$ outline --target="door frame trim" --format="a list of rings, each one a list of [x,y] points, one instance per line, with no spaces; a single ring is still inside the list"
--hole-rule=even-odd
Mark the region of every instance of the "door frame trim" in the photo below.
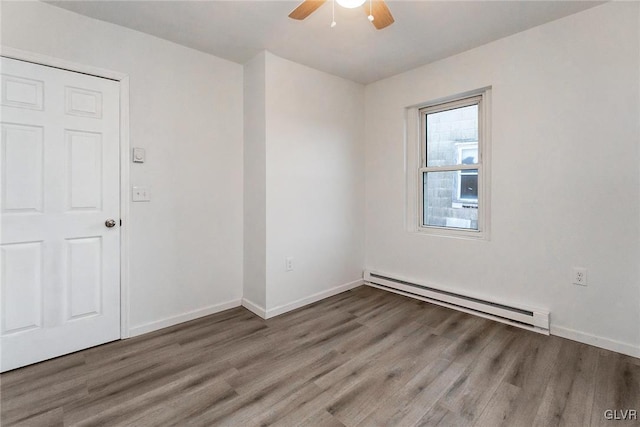
[[[120,218],[122,222],[120,229],[120,336],[123,340],[130,337],[130,265],[129,261],[130,249],[130,200],[128,196],[130,184],[130,139],[129,79],[129,75],[127,74],[74,62],[42,54],[0,45],[0,56],[4,57],[51,67],[113,80],[119,82],[120,92],[120,154],[119,165],[120,187]]]

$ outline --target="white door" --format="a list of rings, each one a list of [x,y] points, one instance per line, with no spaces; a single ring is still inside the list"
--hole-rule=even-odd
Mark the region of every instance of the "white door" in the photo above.
[[[0,173],[2,218],[0,231],[1,329],[0,370],[5,371],[118,339],[120,334],[119,123],[119,82],[1,57],[0,117],[1,133]],[[109,228],[104,222],[113,218],[115,225]]]

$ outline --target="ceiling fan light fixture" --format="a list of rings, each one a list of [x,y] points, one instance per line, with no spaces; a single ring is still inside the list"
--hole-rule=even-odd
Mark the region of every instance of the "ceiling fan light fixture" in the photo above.
[[[366,0],[336,0],[337,3],[341,6],[345,8],[355,8],[361,6],[365,3]]]
[[[383,29],[394,23],[394,19],[385,1],[386,0],[369,0],[369,4],[362,9],[367,14],[367,18],[377,30]],[[288,15],[290,19],[303,20],[306,18],[329,0],[304,0]],[[331,27],[335,27],[335,4],[347,8],[356,8],[360,6],[364,6],[367,0],[330,0],[332,8],[332,16]]]

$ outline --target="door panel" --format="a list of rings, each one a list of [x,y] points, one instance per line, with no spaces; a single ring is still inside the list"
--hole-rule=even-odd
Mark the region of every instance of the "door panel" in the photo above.
[[[0,370],[4,371],[117,339],[120,335],[119,126],[119,83],[110,80],[15,60],[2,58],[0,70],[2,84],[0,125],[2,129],[1,159],[2,219],[0,233],[2,318]],[[105,219],[116,219],[116,227],[105,228]]]
[[[67,198],[69,202],[69,210],[84,210],[89,209],[100,210],[102,203],[102,141],[101,134],[66,130],[65,135],[68,156],[67,163],[69,168],[68,175],[69,181]]]
[[[2,105],[20,108],[25,108],[39,110],[43,110],[43,89],[44,83],[41,81],[17,77],[3,74],[1,79],[2,85]]]
[[[101,237],[86,237],[66,240],[67,250],[67,262],[66,287],[67,305],[68,309],[67,320],[77,319],[88,316],[100,315],[102,300],[102,277],[101,273],[102,247]]]
[[[43,159],[43,127],[11,124],[1,124],[2,132],[2,169],[3,195],[2,200],[3,212],[42,212],[44,186]]]
[[[13,334],[42,327],[42,242],[30,242],[5,245],[0,249],[2,276],[2,288],[3,314],[2,331],[3,335]]]

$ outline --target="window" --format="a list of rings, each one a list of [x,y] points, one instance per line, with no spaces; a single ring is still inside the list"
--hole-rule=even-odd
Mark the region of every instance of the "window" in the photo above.
[[[478,173],[477,169],[469,169],[467,170],[460,170],[458,174],[458,182],[456,196],[458,200],[472,202],[477,204],[478,194]],[[457,148],[458,154],[458,164],[469,164],[473,165],[478,163],[478,146],[477,142],[458,144]]]
[[[487,199],[487,177],[485,173],[487,160],[487,135],[485,121],[486,91],[475,95],[452,101],[431,105],[419,109],[420,125],[420,160],[418,173],[420,182],[418,207],[419,211],[419,230],[441,234],[460,235],[471,237],[484,237],[486,229]]]

